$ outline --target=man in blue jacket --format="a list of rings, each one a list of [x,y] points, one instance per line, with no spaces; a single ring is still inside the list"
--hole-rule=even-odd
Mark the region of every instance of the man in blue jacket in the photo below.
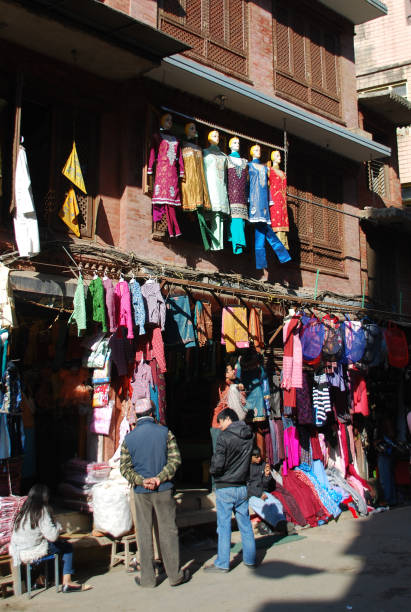
[[[153,417],[153,408],[151,399],[138,399],[135,407],[137,418],[137,424],[133,431],[126,435],[121,449],[120,472],[134,487],[134,497],[138,530],[137,538],[140,555],[141,578],[139,584],[143,587],[156,587],[154,567],[154,555],[152,538],[153,518],[153,511],[156,513],[162,558],[171,586],[177,586],[188,581],[191,576],[188,569],[181,571],[180,564],[178,530],[176,523],[176,504],[173,494],[173,478],[181,462],[181,456],[174,436],[168,428],[156,423]]]
[[[210,472],[214,476],[216,492],[218,545],[218,554],[215,563],[204,567],[204,571],[219,573],[228,572],[230,568],[231,526],[231,518],[234,511],[241,535],[244,565],[255,568],[256,546],[248,508],[247,482],[249,474],[251,453],[253,448],[253,435],[249,427],[243,421],[239,421],[238,416],[234,410],[227,408],[220,412],[217,418],[221,429],[212,458]]]

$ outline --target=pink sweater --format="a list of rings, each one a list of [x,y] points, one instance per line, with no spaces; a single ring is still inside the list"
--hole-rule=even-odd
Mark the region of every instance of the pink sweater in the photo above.
[[[118,327],[123,326],[127,327],[128,332],[127,334],[127,338],[132,339],[134,338],[132,317],[131,302],[129,287],[127,281],[119,281],[116,286],[114,291],[116,303],[116,309],[117,323]]]
[[[302,374],[303,357],[302,356],[302,348],[299,333],[300,322],[298,317],[293,317],[290,321],[286,322],[283,329],[284,352],[283,363],[283,376],[282,387],[288,390],[292,388],[302,388],[303,383]]]

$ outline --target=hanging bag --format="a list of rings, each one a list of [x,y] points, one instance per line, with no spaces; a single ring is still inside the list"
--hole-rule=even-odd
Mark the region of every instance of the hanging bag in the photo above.
[[[343,363],[349,364],[356,363],[361,360],[365,350],[366,344],[365,334],[360,321],[351,321],[348,315],[345,315],[345,320],[342,324],[342,333],[344,344]]]
[[[382,359],[382,343],[383,341],[381,328],[374,322],[371,319],[365,318],[361,321],[365,339],[365,347],[363,355],[360,361],[364,366],[378,366]]]
[[[387,348],[389,364],[393,367],[400,368],[407,367],[409,358],[408,351],[408,346],[406,337],[404,331],[390,321],[387,328],[384,331],[384,336]]]
[[[343,355],[344,344],[341,332],[341,326],[335,327],[336,321],[330,318],[326,321],[323,320],[324,328],[324,341],[322,350],[323,360],[325,361],[336,362],[340,361]]]
[[[304,325],[301,332],[301,340],[303,359],[307,362],[314,362],[320,355],[323,347],[324,339],[324,325],[313,315]]]

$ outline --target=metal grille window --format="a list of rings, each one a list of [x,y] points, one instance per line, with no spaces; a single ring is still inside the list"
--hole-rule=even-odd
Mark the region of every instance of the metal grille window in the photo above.
[[[386,167],[384,163],[377,160],[373,160],[368,162],[367,161],[368,169],[368,186],[369,190],[373,192],[380,197],[384,199],[387,195],[386,174]]]
[[[339,33],[335,25],[322,20],[300,2],[293,0],[286,3],[280,0],[273,0],[274,80],[274,86],[277,93],[301,104],[311,107],[325,114],[339,117],[341,113],[338,57],[339,53]]]
[[[246,77],[248,73],[248,27],[247,0],[160,0],[159,7],[158,25],[161,30],[190,45],[193,48],[185,53],[190,57],[208,64],[218,69],[240,77]]]

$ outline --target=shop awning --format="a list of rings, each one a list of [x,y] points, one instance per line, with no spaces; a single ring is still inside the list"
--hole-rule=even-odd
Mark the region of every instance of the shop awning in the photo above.
[[[210,102],[220,95],[225,95],[225,108],[229,109],[272,126],[283,131],[285,120],[287,131],[304,140],[357,162],[389,156],[392,149],[364,136],[318,116],[279,98],[267,95],[245,84],[230,78],[212,69],[181,56],[163,59],[161,66],[150,71],[147,76],[166,85],[200,97]]]
[[[138,76],[161,62],[162,58],[189,49],[187,45],[132,17],[95,0],[0,0],[0,37],[10,42],[21,45],[29,49],[70,64],[75,60],[77,66],[87,71],[109,79],[124,80]]]
[[[383,91],[383,92],[374,91],[372,92],[363,92],[359,93],[359,101],[362,106],[380,115],[397,127],[399,127],[411,125],[411,103],[407,99],[392,92]]]
[[[62,276],[46,274],[27,270],[21,271],[12,271],[9,276],[11,288],[15,291],[19,291],[36,294],[45,295],[52,297],[73,298],[77,284],[77,279],[68,279]]]
[[[355,25],[361,24],[387,14],[388,10],[386,5],[380,0],[318,0],[324,5],[333,11],[344,17],[350,21]]]

